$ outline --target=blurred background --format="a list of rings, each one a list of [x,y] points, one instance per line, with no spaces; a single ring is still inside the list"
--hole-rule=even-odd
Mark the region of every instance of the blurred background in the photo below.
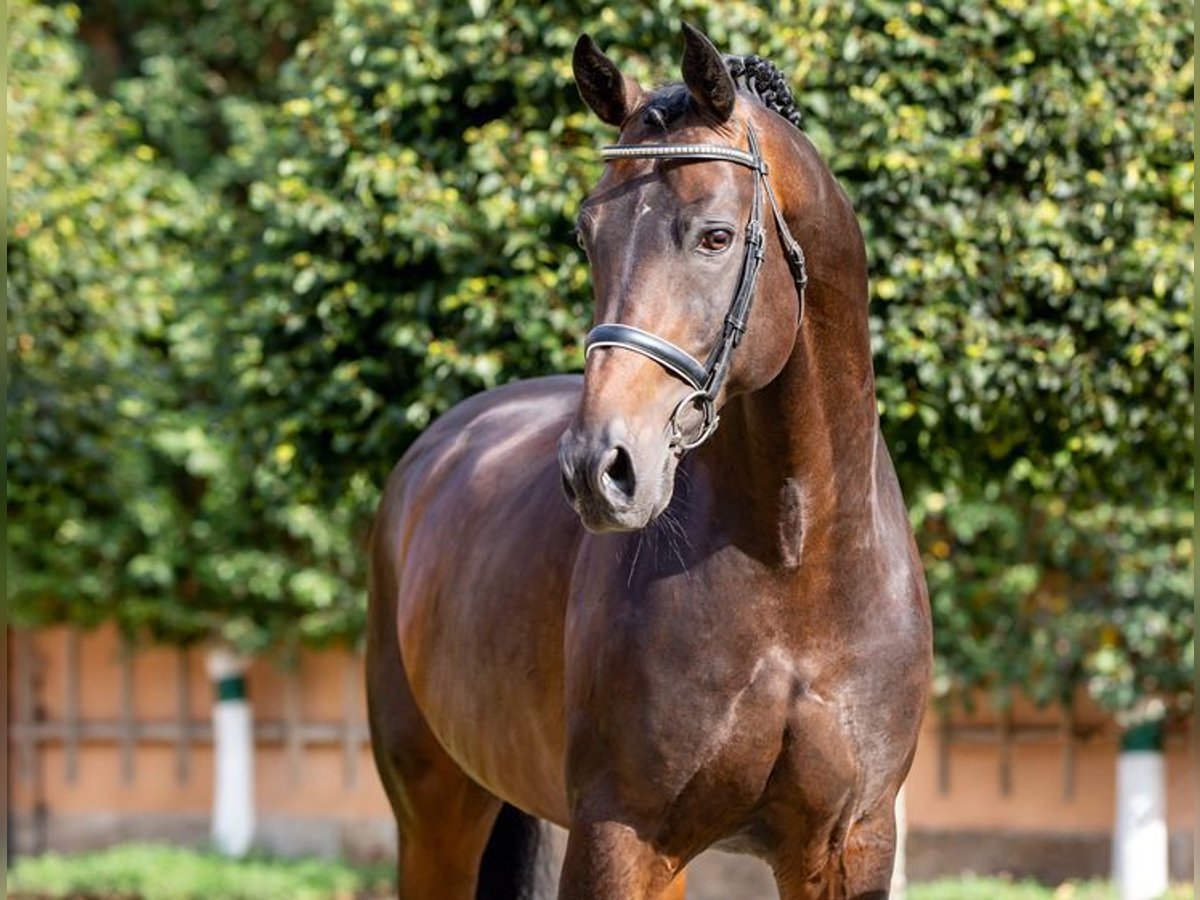
[[[421,429],[460,398],[514,378],[581,369],[591,285],[570,228],[612,133],[585,110],[571,81],[570,48],[584,30],[644,84],[678,78],[680,16],[702,27],[725,52],[765,55],[790,77],[808,133],[852,197],[867,239],[880,416],[913,516],[933,598],[937,660],[933,702],[907,792],[907,874],[915,897],[922,882],[969,872],[1041,879],[1108,878],[1122,841],[1122,758],[1150,760],[1153,840],[1145,869],[1190,879],[1194,863],[1193,364],[1194,4],[1164,0],[1005,2],[575,2],[351,0],[101,0],[83,5],[15,0],[8,4],[8,848],[27,891],[48,890],[38,877],[103,885],[101,872],[201,868],[135,846],[86,860],[82,876],[45,855],[152,839],[253,855],[231,884],[298,871],[254,853],[346,860],[303,870],[320,897],[371,890],[379,871],[350,866],[395,855],[391,822],[368,753],[360,687],[367,527],[386,473]],[[214,830],[216,709],[239,708],[250,769],[248,838],[227,846]],[[694,880],[694,896],[758,897],[763,874],[718,860]]]

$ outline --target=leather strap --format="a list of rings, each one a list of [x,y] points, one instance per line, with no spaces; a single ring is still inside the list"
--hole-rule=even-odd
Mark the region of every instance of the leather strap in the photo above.
[[[723,145],[695,144],[638,144],[634,145],[605,145],[600,148],[601,159],[607,160],[627,158],[652,158],[661,159],[684,158],[694,160],[721,160],[735,163],[766,174],[767,170],[766,161],[754,153]]]
[[[746,226],[745,245],[742,266],[734,296],[726,315],[721,340],[708,360],[705,391],[710,399],[715,400],[731,366],[733,352],[740,343],[747,326],[750,306],[754,297],[759,272],[764,256],[764,231],[762,227],[762,186],[766,176],[761,169],[757,169],[751,211]],[[760,158],[755,133],[751,128],[748,132],[748,143],[754,158]]]
[[[619,347],[636,352],[653,360],[697,390],[703,390],[708,374],[706,367],[688,353],[672,343],[653,334],[632,326],[616,323],[598,325],[590,331],[586,339],[586,356],[594,350],[605,347]]]
[[[792,276],[798,292],[800,301],[798,324],[803,321],[805,305],[805,296],[808,279],[805,256],[802,248],[792,235],[784,219],[769,181],[764,178],[766,194],[772,209],[778,232]]]

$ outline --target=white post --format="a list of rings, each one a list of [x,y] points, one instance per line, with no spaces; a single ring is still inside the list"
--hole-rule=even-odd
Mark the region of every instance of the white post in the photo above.
[[[1128,729],[1123,735],[1117,765],[1116,818],[1113,841],[1113,873],[1121,900],[1156,900],[1168,890],[1168,838],[1166,822],[1165,775],[1161,721],[1149,721]]]
[[[907,820],[906,809],[906,787],[902,785],[895,801],[896,842],[893,872],[889,896],[891,900],[906,900],[907,879],[906,872]]]
[[[245,855],[250,848],[255,828],[253,752],[253,723],[251,707],[246,697],[245,674],[249,661],[223,645],[210,650],[207,656],[207,669],[215,694],[212,716],[214,764],[214,785],[211,836],[216,849],[225,856],[238,857]]]

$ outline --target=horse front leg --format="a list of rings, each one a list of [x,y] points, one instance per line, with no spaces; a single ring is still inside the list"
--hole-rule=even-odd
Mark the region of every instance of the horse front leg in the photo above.
[[[823,864],[812,865],[810,853],[798,853],[772,863],[781,900],[885,900],[889,897],[896,843],[896,827],[892,801],[881,805],[851,826],[840,851],[829,855]]]
[[[887,900],[890,890],[895,858],[897,836],[893,796],[851,827],[843,850],[840,868],[843,875],[846,896],[854,900]]]
[[[684,900],[685,882],[680,862],[661,853],[627,824],[613,821],[591,821],[573,825],[570,832],[559,885],[558,900]]]

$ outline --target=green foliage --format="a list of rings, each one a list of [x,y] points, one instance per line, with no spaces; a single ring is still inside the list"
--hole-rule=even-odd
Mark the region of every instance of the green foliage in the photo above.
[[[971,876],[924,883],[909,884],[908,893],[912,900],[1116,900],[1118,892],[1111,883],[1100,881],[1069,881],[1053,888],[1030,881],[1013,881],[1008,879]],[[1193,900],[1195,895],[1192,885],[1178,884],[1170,887],[1161,900]]]
[[[1191,15],[1169,4],[1080,2],[1067,4],[1012,4],[1005,12],[966,5],[951,14],[928,5],[915,17],[883,3],[853,15],[823,94],[847,94],[851,102],[819,118],[831,134],[833,166],[849,184],[866,221],[875,281],[882,410],[910,484],[932,469],[938,482],[976,483],[997,480],[1008,490],[1091,500],[1099,495],[1141,503],[1153,492],[1178,496],[1191,489],[1192,463],[1183,450],[1190,432],[1193,262],[1190,245],[1194,172],[1191,143],[1193,74]]]
[[[854,198],[867,235],[873,276],[880,405],[885,429],[914,504],[933,593],[941,692],[984,686],[1001,702],[1018,686],[1042,700],[1066,699],[1076,683],[1119,710],[1154,696],[1189,707],[1194,668],[1191,427],[1193,419],[1193,152],[1191,142],[1194,82],[1192,15],[1179,4],[1081,2],[954,7],[876,3],[835,9],[820,27],[779,34],[783,45],[806,40],[797,81],[817,139]]]
[[[747,2],[630,4],[479,2],[421,7],[405,0],[126,1],[113,22],[96,13],[84,22],[94,72],[112,31],[125,53],[102,79],[109,99],[98,99],[81,80],[70,6],[15,16],[9,279],[14,393],[9,412],[20,617],[110,617],[177,636],[221,629],[246,644],[352,635],[361,628],[364,523],[388,468],[430,420],[466,395],[513,378],[577,368],[590,302],[589,274],[569,232],[576,206],[600,171],[594,148],[611,135],[579,102],[570,78],[570,47],[584,29],[646,85],[677,77],[680,15],[704,27],[722,48],[768,56],[791,78],[809,132],[851,194],[868,238],[881,415],[918,523],[934,603],[940,697],[985,688],[1001,703],[1019,685],[1041,700],[1066,699],[1079,684],[1114,709],[1189,707],[1194,659],[1191,426],[1192,353],[1193,30],[1190,6],[1165,0],[985,4],[784,2],[768,10]]]
[[[421,28],[414,27],[414,3],[341,2],[284,74],[286,100],[270,119],[249,198],[262,236],[245,261],[255,290],[240,310],[238,369],[248,402],[265,414],[272,438],[300,480],[336,490],[351,473],[366,471],[379,484],[401,450],[439,413],[471,393],[511,378],[576,368],[589,285],[581,254],[570,239],[571,213],[595,173],[596,127],[570,91],[568,58],[579,27],[560,8],[513,5],[478,17],[466,3],[438,6],[421,12]]]
[[[157,427],[164,402],[170,403],[169,332],[178,309],[174,298],[198,275],[188,250],[202,225],[206,205],[187,179],[158,164],[133,123],[116,104],[101,100],[81,84],[77,50],[69,40],[77,14],[73,7],[50,8],[21,4],[12,19],[12,77],[9,82],[10,150],[8,230],[9,476],[10,581],[20,594],[54,606],[71,603],[85,619],[104,616],[104,603],[118,582],[136,603],[140,578],[125,579],[119,569],[142,550],[146,523],[134,504],[155,504],[154,495],[165,487],[124,451],[133,442],[144,451],[147,431]]]
[[[126,631],[185,641],[220,633],[250,650],[293,635],[317,639],[355,632],[360,621],[355,547],[364,527],[345,512],[320,510],[293,499],[287,487],[258,466],[229,394],[222,328],[231,299],[219,292],[229,228],[218,203],[147,143],[147,132],[117,101],[100,99],[82,81],[74,6],[53,8],[21,3],[13,20],[9,113],[13,132],[9,188],[9,596],[15,621],[27,624],[63,618],[86,624],[115,619]]]
[[[1020,503],[993,497],[973,501],[956,492],[924,494],[914,511],[925,552],[926,571],[937,628],[934,637],[937,652],[936,695],[965,698],[972,689],[986,689],[994,706],[1006,709],[1018,688],[1040,703],[1072,701],[1074,688],[1083,684],[1106,707],[1142,716],[1182,712],[1191,701],[1194,656],[1192,512],[1168,508],[1149,510],[1098,504],[1084,511],[1070,511],[1060,497]]]
[[[193,176],[224,168],[225,153],[233,142],[225,120],[225,106],[247,99],[274,101],[279,68],[329,8],[328,0],[249,0],[215,3],[204,0],[112,0],[103,4],[86,4],[79,27],[90,51],[86,56],[91,81],[108,89],[142,128],[146,141]]]
[[[49,854],[20,861],[8,875],[8,896],[50,898],[115,896],[153,900],[326,900],[365,895],[386,897],[391,867],[357,868],[335,862],[257,858],[233,860],[216,854],[164,846],[128,844],[97,852],[73,856]]]

